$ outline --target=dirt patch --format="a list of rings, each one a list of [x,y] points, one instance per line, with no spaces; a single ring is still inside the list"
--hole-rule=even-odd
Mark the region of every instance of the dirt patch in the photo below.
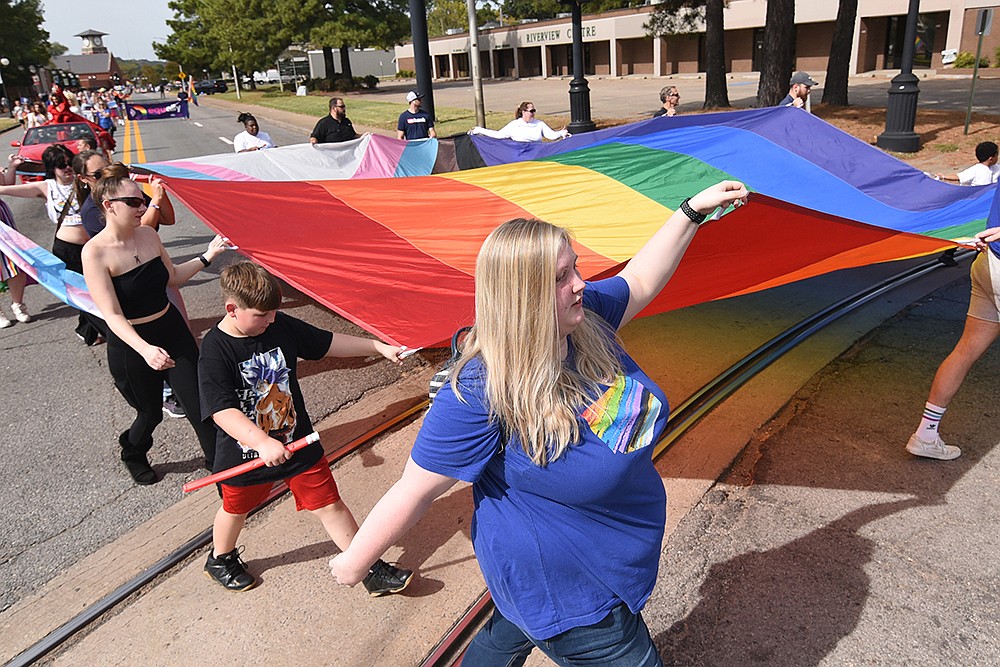
[[[993,141],[1000,144],[1000,115],[972,113],[968,134],[964,132],[965,112],[940,110],[918,110],[914,130],[920,137],[920,148],[915,154],[886,151],[891,155],[923,171],[934,174],[953,174],[976,163],[975,146],[983,141]],[[818,104],[811,107],[814,114],[845,132],[875,147],[878,135],[885,131],[886,108],[853,106],[840,107]],[[598,130],[643,119],[638,118],[595,120]],[[734,110],[730,109],[709,109],[699,113],[713,113]]]
[[[926,110],[918,109],[914,131],[920,136],[920,149],[915,153],[889,153],[919,169],[932,173],[952,173],[976,163],[974,146],[983,141],[1000,141],[1000,116],[988,114],[972,114],[968,135],[964,133],[965,113],[960,111]],[[877,136],[885,131],[885,108],[851,107],[833,107],[821,104],[813,107],[814,114],[842,130],[874,146]]]

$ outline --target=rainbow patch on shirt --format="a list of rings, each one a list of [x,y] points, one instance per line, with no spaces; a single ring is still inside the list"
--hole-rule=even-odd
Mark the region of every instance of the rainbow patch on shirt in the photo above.
[[[643,384],[621,374],[612,385],[592,404],[584,410],[583,415],[594,434],[607,444],[613,452],[628,454],[652,444],[655,423],[661,409],[662,404],[657,397],[647,390]]]

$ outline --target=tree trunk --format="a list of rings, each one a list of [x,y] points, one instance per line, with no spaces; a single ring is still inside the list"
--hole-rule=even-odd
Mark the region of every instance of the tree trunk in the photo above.
[[[329,46],[323,46],[322,49],[325,70],[326,74],[324,77],[331,81],[336,80],[336,73],[333,54],[333,48]]]
[[[349,81],[353,81],[353,76],[350,62],[349,45],[343,45],[340,47],[341,63],[343,73],[343,77]]]
[[[794,0],[768,0],[766,12],[764,40],[765,44],[757,98],[757,106],[761,107],[776,106],[788,91],[794,60],[795,45]]]
[[[840,0],[831,46],[826,79],[824,83],[822,102],[828,104],[842,106],[848,106],[848,86],[850,58],[853,42],[853,36],[858,7],[858,0]]]
[[[723,11],[724,7],[724,0],[707,0],[705,13],[706,29],[706,90],[704,108],[725,108],[730,107],[727,88],[725,60]]]

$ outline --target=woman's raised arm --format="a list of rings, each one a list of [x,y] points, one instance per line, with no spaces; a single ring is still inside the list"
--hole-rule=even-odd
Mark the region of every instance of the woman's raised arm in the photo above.
[[[664,287],[676,269],[695,234],[699,223],[695,222],[679,207],[626,265],[619,275],[627,281],[630,289],[630,300],[620,326],[623,326],[648,305]],[[718,208],[744,204],[748,195],[746,187],[738,181],[723,181],[700,192],[687,200],[687,205],[697,214],[709,215]]]

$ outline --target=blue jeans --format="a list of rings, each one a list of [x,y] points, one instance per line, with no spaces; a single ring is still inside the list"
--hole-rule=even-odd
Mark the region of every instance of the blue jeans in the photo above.
[[[662,667],[662,663],[640,614],[633,614],[626,605],[622,604],[615,608],[603,619],[593,625],[573,628],[546,640],[534,640],[495,610],[491,618],[470,643],[462,662],[463,667],[520,667],[536,646],[559,667]]]

